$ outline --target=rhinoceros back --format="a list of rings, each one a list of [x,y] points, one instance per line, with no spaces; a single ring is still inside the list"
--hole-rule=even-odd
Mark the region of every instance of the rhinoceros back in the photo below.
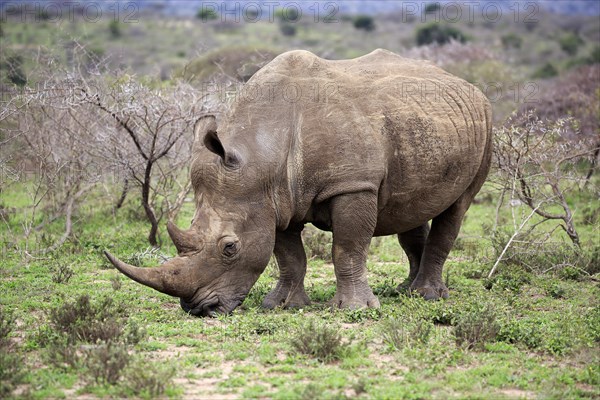
[[[258,72],[249,82],[248,89],[258,85],[271,87],[268,96],[244,102],[249,114],[264,113],[273,123],[280,124],[283,118],[290,126],[290,134],[296,136],[295,146],[302,146],[302,163],[309,166],[301,173],[303,179],[321,183],[321,192],[324,186],[335,187],[336,180],[348,182],[379,180],[380,211],[390,208],[399,215],[415,215],[414,221],[438,214],[450,205],[465,191],[482,165],[490,140],[490,105],[484,95],[474,86],[426,61],[407,59],[385,50],[378,50],[352,60],[325,60],[305,51],[293,51],[282,54]]]

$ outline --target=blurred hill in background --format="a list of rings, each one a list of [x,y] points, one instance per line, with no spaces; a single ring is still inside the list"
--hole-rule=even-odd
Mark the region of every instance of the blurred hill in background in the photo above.
[[[88,3],[94,3],[106,9],[114,7],[113,3],[119,3],[123,6],[134,4],[135,8],[153,10],[174,16],[185,16],[195,12],[204,4],[216,5],[219,11],[232,10],[241,3],[255,3],[265,10],[274,7],[282,7],[299,6],[305,13],[313,11],[316,7],[324,9],[333,3],[340,13],[351,14],[365,14],[374,15],[397,11],[408,8],[412,8],[414,4],[420,6],[432,3],[469,5],[484,8],[489,5],[501,7],[505,10],[515,9],[515,0],[487,0],[458,2],[451,0],[423,1],[375,0],[354,0],[332,1],[323,0],[307,1],[280,1],[264,0],[254,1],[226,0],[215,1],[197,0],[122,0],[98,2],[97,0],[85,0],[73,1],[59,0],[52,3],[68,8],[74,5],[83,6]],[[560,14],[600,15],[600,2],[593,0],[531,0],[523,3],[535,3],[543,10]],[[33,4],[41,2],[34,0],[11,0],[0,5],[0,9],[6,8],[16,3],[28,3]]]
[[[557,108],[553,99],[545,98],[556,94],[549,87],[570,85],[571,93],[579,93],[572,85],[585,87],[585,99],[592,99],[591,108],[599,105],[595,89],[599,87],[598,68],[581,69],[600,63],[600,1],[482,1],[476,2],[336,1],[204,1],[194,0],[38,2],[27,1],[4,2],[1,7],[0,34],[2,53],[0,63],[0,81],[5,94],[25,85],[41,81],[35,69],[41,60],[51,58],[58,66],[74,67],[73,54],[75,48],[85,48],[88,67],[102,62],[123,73],[152,77],[163,85],[182,79],[204,90],[209,85],[223,86],[248,80],[256,70],[282,52],[292,49],[305,49],[327,59],[355,58],[378,48],[385,48],[407,57],[428,59],[481,88],[494,104],[496,120],[501,122],[514,111],[546,106],[563,114],[576,114],[583,111],[579,102],[571,108],[566,103]],[[593,111],[583,110],[588,119],[598,117]]]

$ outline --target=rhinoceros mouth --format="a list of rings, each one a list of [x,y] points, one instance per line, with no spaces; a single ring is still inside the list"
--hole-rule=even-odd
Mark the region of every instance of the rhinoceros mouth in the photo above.
[[[186,313],[199,317],[216,317],[220,313],[220,302],[217,296],[212,298],[204,301],[197,304],[180,299],[180,304],[182,308]]]
[[[225,303],[220,301],[218,297],[215,297],[201,302],[196,305],[183,299],[180,299],[180,304],[184,312],[199,317],[208,317],[215,318],[221,315],[231,314],[236,308],[242,304],[243,300],[237,299],[233,301]]]

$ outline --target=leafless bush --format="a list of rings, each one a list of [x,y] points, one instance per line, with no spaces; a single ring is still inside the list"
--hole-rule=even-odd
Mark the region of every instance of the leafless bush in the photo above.
[[[99,180],[97,164],[86,149],[93,141],[91,128],[95,125],[86,113],[81,111],[70,101],[71,95],[67,84],[58,87],[56,82],[49,81],[36,87],[25,87],[8,106],[13,107],[11,114],[7,112],[8,121],[2,121],[10,130],[9,136],[14,141],[9,144],[13,153],[12,159],[7,160],[15,172],[10,179],[26,181],[30,184],[25,185],[29,200],[29,207],[25,211],[26,217],[22,225],[22,232],[25,239],[24,253],[43,254],[56,250],[71,236],[73,217],[80,202]],[[55,243],[41,250],[30,250],[29,239],[37,237],[47,225],[64,217],[64,233]],[[83,120],[74,117],[80,113]]]
[[[598,164],[600,155],[600,115],[598,111],[600,107],[600,64],[594,64],[573,69],[566,74],[543,84],[538,95],[539,101],[522,105],[519,111],[521,118],[514,123],[527,124],[527,116],[533,109],[540,118],[555,120],[561,118],[571,117],[576,123],[572,124],[573,128],[564,130],[564,136],[571,139],[575,138],[579,133],[590,137],[595,141],[596,150],[592,158],[591,166],[587,174],[588,181]]]
[[[498,211],[508,196],[513,212],[513,234],[507,241],[490,273],[491,276],[509,248],[518,237],[520,241],[525,241],[532,236],[537,227],[549,221],[556,222],[555,228],[545,232],[541,243],[546,242],[558,227],[562,228],[577,249],[580,245],[580,238],[575,225],[573,211],[567,200],[568,194],[579,191],[586,183],[586,165],[593,165],[592,160],[599,147],[593,140],[580,134],[573,140],[565,140],[565,131],[575,129],[573,119],[559,119],[554,122],[543,121],[530,111],[527,117],[528,122],[523,125],[507,124],[495,131],[495,162],[497,169],[497,175],[502,193],[497,207]],[[518,215],[516,210],[520,204],[526,205],[530,211],[527,215]]]
[[[43,254],[56,250],[70,237],[75,211],[87,194],[100,184],[123,183],[122,191],[116,202],[118,207],[122,204],[132,186],[140,189],[142,207],[151,226],[148,240],[153,247],[159,245],[158,226],[163,217],[175,218],[191,188],[186,172],[191,154],[192,128],[195,121],[202,112],[203,99],[201,93],[186,84],[178,82],[165,86],[149,79],[140,79],[120,71],[109,70],[105,63],[90,56],[85,47],[74,44],[72,51],[72,67],[68,69],[56,69],[52,58],[39,60],[42,66],[36,73],[40,80],[36,83],[13,92],[0,113],[0,123],[4,129],[1,139],[7,150],[0,152],[3,181],[28,181],[29,205],[22,228],[25,254]],[[64,218],[65,224],[64,234],[51,245],[38,251],[29,251],[30,239],[37,245],[36,235],[51,223]],[[5,224],[10,226],[2,213]]]

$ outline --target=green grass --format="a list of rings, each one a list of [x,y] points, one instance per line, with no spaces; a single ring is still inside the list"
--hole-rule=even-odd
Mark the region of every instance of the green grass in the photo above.
[[[408,274],[408,262],[395,237],[374,238],[368,262],[369,281],[382,306],[379,310],[331,310],[326,304],[336,292],[333,265],[322,259],[330,249],[330,234],[313,235],[305,289],[314,304],[299,310],[263,310],[259,305],[275,283],[276,268],[268,267],[241,307],[229,316],[203,320],[184,314],[177,300],[142,286],[118,274],[101,253],[106,249],[133,263],[151,267],[159,262],[158,252],[151,252],[146,239],[148,228],[135,193],[131,193],[123,209],[114,212],[102,192],[92,193],[76,213],[73,237],[54,254],[29,258],[23,251],[48,246],[62,234],[64,220],[59,219],[25,241],[19,235],[25,223],[41,224],[44,213],[32,214],[33,183],[12,183],[0,192],[0,206],[13,210],[0,225],[0,308],[3,316],[11,313],[16,320],[6,338],[0,338],[4,360],[25,360],[19,374],[0,368],[1,398],[5,387],[13,396],[38,399],[84,396],[154,398],[149,389],[136,392],[135,381],[150,389],[153,377],[129,371],[114,385],[93,382],[85,368],[61,367],[49,362],[54,347],[46,339],[53,334],[49,313],[86,294],[96,303],[107,297],[124,308],[124,324],[140,326],[146,338],[128,348],[137,363],[150,366],[148,373],[162,366],[175,369],[175,377],[163,388],[166,397],[307,398],[528,398],[600,398],[600,290],[597,271],[589,265],[559,266],[571,260],[569,239],[559,230],[551,245],[518,263],[501,263],[497,275],[487,280],[503,237],[493,235],[497,193],[487,184],[466,217],[459,238],[446,264],[444,276],[451,295],[449,300],[431,303],[394,292]],[[31,84],[35,84],[36,57],[53,55],[59,64],[66,64],[68,43],[75,38],[94,56],[109,56],[114,65],[122,63],[132,73],[143,75],[162,70],[168,83],[168,75],[213,50],[271,48],[279,52],[300,47],[331,58],[353,58],[382,47],[403,55],[414,46],[418,22],[400,22],[392,16],[376,19],[377,29],[373,33],[357,32],[349,21],[331,24],[302,21],[294,37],[282,36],[276,23],[244,24],[220,31],[218,21],[204,24],[192,17],[179,20],[143,14],[137,23],[120,25],[121,37],[112,39],[108,19],[92,23],[22,23],[10,18],[2,24],[2,44],[7,56],[20,55]],[[477,46],[493,52],[493,59],[447,60],[446,69],[472,82],[502,82],[508,98],[493,104],[498,121],[515,109],[514,87],[522,87],[536,69],[550,59],[562,75],[575,60],[562,51],[558,40],[567,30],[567,22],[580,27],[584,41],[576,57],[585,57],[597,44],[598,18],[539,14],[539,26],[531,32],[511,22],[511,13],[491,29],[481,20],[457,25]],[[585,258],[600,263],[598,194],[583,191],[569,194]],[[332,357],[317,357],[297,351],[291,340],[301,334],[306,320],[323,322],[341,334],[341,350]],[[530,212],[525,206],[511,208],[505,205],[499,212],[500,227],[509,229]],[[456,339],[477,324],[493,327],[490,334],[470,342]],[[509,31],[523,40],[519,49],[503,49],[498,38]],[[177,254],[161,225],[162,255]],[[183,228],[195,212],[187,202],[178,218]],[[58,272],[73,270],[70,280],[60,282]],[[5,69],[0,78],[6,83]]]
[[[172,367],[176,373],[163,390],[167,397],[203,397],[224,395],[247,398],[333,398],[348,397],[371,398],[508,398],[531,397],[558,398],[587,398],[599,396],[600,290],[596,280],[552,270],[543,275],[519,266],[501,264],[499,272],[492,280],[484,279],[495,258],[485,226],[495,214],[495,202],[486,200],[471,207],[461,232],[461,240],[445,265],[451,296],[447,301],[433,302],[397,294],[394,290],[407,274],[408,264],[394,236],[374,240],[368,264],[370,282],[383,306],[378,310],[331,310],[326,303],[336,291],[333,266],[316,258],[310,260],[306,286],[313,305],[295,310],[265,310],[259,307],[263,297],[275,283],[274,273],[263,274],[240,309],[216,319],[200,319],[184,314],[176,300],[124,278],[116,291],[111,280],[117,275],[101,254],[106,247],[125,258],[146,249],[145,235],[147,227],[136,215],[137,204],[131,201],[114,216],[109,205],[100,200],[89,202],[79,210],[74,236],[57,253],[36,259],[25,258],[13,250],[6,253],[0,272],[0,309],[15,316],[17,322],[8,338],[13,352],[25,360],[23,381],[17,385],[13,396],[68,398],[79,393],[100,397],[153,397],[147,390],[134,395],[132,372],[128,372],[114,384],[94,382],[84,369],[57,366],[48,360],[53,348],[43,338],[51,333],[50,312],[86,293],[95,304],[107,297],[124,310],[124,323],[141,327],[147,336],[129,350],[140,362]],[[341,343],[334,356],[317,357],[297,351],[292,339],[301,337],[307,320],[323,323],[339,332]],[[471,345],[455,337],[479,322],[493,321],[498,330]],[[53,280],[57,265],[69,265],[75,273],[67,283]],[[598,230],[596,225],[579,224],[584,245],[589,246]],[[18,192],[2,198],[6,207],[18,207],[24,204]],[[589,200],[580,196],[572,199],[575,207],[585,208]],[[22,220],[18,213],[7,223],[15,231]],[[159,261],[148,252],[141,261],[148,266]],[[173,255],[176,251],[165,241],[162,253]],[[47,232],[60,232],[61,222],[50,225]],[[399,343],[390,342],[390,332],[396,332]],[[181,218],[182,223],[192,210],[185,209]],[[9,237],[5,224],[1,235]],[[493,305],[493,311],[486,311],[485,305]]]

